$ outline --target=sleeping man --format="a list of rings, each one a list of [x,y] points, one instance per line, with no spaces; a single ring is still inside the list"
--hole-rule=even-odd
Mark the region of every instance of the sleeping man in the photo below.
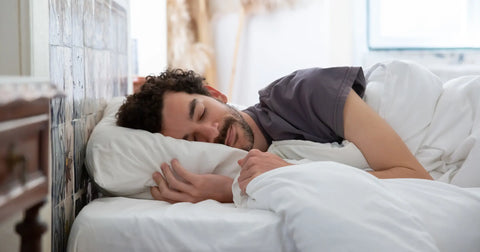
[[[323,143],[340,142],[345,139],[355,144],[363,154],[372,170],[371,174],[379,178],[411,178],[432,179],[428,173],[416,159],[396,132],[372,109],[362,99],[366,85],[362,69],[355,67],[338,67],[334,68],[310,68],[296,71],[275,81],[259,92],[259,103],[240,111],[228,105],[225,95],[206,85],[203,78],[194,72],[177,69],[164,71],[160,76],[148,76],[140,92],[130,95],[117,113],[117,125],[162,134],[173,138],[222,144],[249,151],[247,155],[237,162],[242,168],[238,181],[243,193],[251,180],[264,172],[291,164],[272,153],[266,152],[272,141],[296,139]],[[156,199],[171,202],[197,202],[207,199],[212,199],[222,202],[232,202],[232,178],[215,174],[194,174],[188,171],[176,160],[172,160],[170,164],[164,163],[160,165],[164,176],[159,173],[154,173],[153,178],[159,186],[151,188],[152,196]]]

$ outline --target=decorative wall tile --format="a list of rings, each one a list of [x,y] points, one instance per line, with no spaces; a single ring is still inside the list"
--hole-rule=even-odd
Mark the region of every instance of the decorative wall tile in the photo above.
[[[94,63],[97,61],[96,57],[96,50],[89,48],[85,48],[84,69],[85,73],[84,78],[85,76],[85,95],[84,114],[88,114],[95,113],[98,109],[98,98],[97,92],[98,86],[95,81],[95,73],[94,68],[98,66]]]
[[[93,184],[85,169],[85,152],[88,139],[95,126],[101,118],[106,103],[111,97],[127,95],[128,85],[128,56],[126,48],[128,36],[128,28],[127,11],[111,0],[50,0],[50,74],[51,80],[59,89],[64,91],[66,97],[52,99],[51,104],[52,185],[52,251],[65,251],[70,228],[76,216],[81,210],[84,205],[100,195]]]
[[[105,100],[109,100],[112,96],[114,82],[113,81],[113,77],[111,73],[110,53],[107,51],[103,50],[98,52],[99,53],[99,57],[100,59],[96,62],[98,71],[97,72],[97,79],[98,83],[103,83],[102,85],[98,85],[99,87],[98,92],[99,90],[99,97],[104,99]]]
[[[116,35],[117,35],[116,39],[118,48],[117,47],[117,52],[119,52],[125,54],[127,53],[128,49],[127,43],[128,39],[128,24],[127,20],[128,20],[126,11],[115,4],[116,8],[115,7],[116,11],[117,19],[116,17],[117,27],[117,31]]]
[[[51,116],[51,123],[52,127],[58,126],[59,124],[63,124],[65,121],[65,112],[64,99],[60,98],[55,98],[51,100],[51,104],[50,108],[51,108],[50,112]]]
[[[69,47],[64,47],[63,50],[63,64],[62,68],[64,72],[63,76],[64,78],[64,88],[63,90],[66,95],[64,98],[65,100],[65,120],[66,122],[70,122],[73,118],[73,87],[72,64],[72,49]]]
[[[115,8],[115,4],[111,2],[110,17],[108,30],[109,34],[109,37],[115,39],[108,39],[107,42],[107,49],[110,51],[116,51],[117,41],[117,33],[118,27],[117,29],[118,23],[117,18],[118,14],[118,10]]]
[[[49,3],[49,39],[50,45],[60,45],[63,39],[62,36],[63,25],[62,23],[63,19],[61,15],[63,14],[61,9],[58,5],[56,0],[50,0]]]
[[[65,169],[65,164],[64,155],[65,149],[63,137],[64,133],[64,128],[63,124],[56,126],[52,127],[51,132],[52,159],[52,193],[51,197],[53,206],[56,206],[65,199],[65,187],[66,183],[65,181],[66,177],[64,173]]]
[[[95,22],[94,18],[95,6],[95,0],[85,0],[84,3],[84,18],[83,22],[84,22],[83,28],[84,38],[84,45],[87,47],[93,47],[94,42],[95,30]]]
[[[65,201],[54,207],[52,207],[52,227],[56,227],[52,229],[52,237],[55,242],[52,245],[52,251],[66,251],[67,244],[68,240],[68,236],[71,226],[73,223],[73,219],[74,213],[72,196],[64,200]]]
[[[85,75],[84,52],[84,48],[74,47],[73,46],[72,66],[73,88],[73,119],[77,119],[81,117],[84,111],[85,91]]]
[[[67,233],[65,227],[65,212],[63,204],[59,205],[52,206],[52,227],[54,227],[52,230],[52,237],[54,242],[52,242],[52,251],[65,251],[66,249]]]
[[[62,20],[63,26],[63,32],[62,37],[63,45],[70,46],[72,45],[72,14],[71,1],[73,0],[57,0],[62,9],[62,11],[61,9],[63,21]]]
[[[68,121],[63,125],[64,129],[64,134],[63,138],[65,147],[64,157],[65,163],[64,172],[65,180],[65,198],[68,199],[70,195],[72,195],[74,191],[74,156],[73,158],[74,152],[74,130],[73,126],[72,121]]]
[[[78,193],[81,189],[86,187],[87,177],[86,171],[84,169],[84,161],[87,141],[88,135],[89,135],[85,127],[87,118],[83,118],[74,120],[73,122],[74,132],[74,146],[73,150],[74,150],[73,156],[74,160],[74,179],[75,177],[74,186],[74,193]]]
[[[118,91],[118,87],[119,77],[120,73],[118,59],[119,61],[118,53],[110,51],[108,56],[109,58],[110,64],[110,68],[109,70],[110,74],[110,78],[112,82],[112,93],[117,93]]]
[[[123,55],[119,55],[117,63],[118,63],[118,73],[119,83],[118,81],[119,89],[119,93],[117,94],[127,94],[128,90],[128,76],[122,73],[128,72],[128,56],[125,54],[121,54]]]
[[[50,53],[49,51],[50,59],[50,81],[56,86],[58,90],[64,90],[64,72],[63,67],[64,47],[54,45],[50,45]]]
[[[72,45],[75,46],[79,47],[83,47],[84,43],[83,42],[83,38],[84,30],[83,32],[84,16],[84,7],[85,1],[83,0],[71,0],[72,2],[71,10],[72,16],[72,31],[76,31],[72,33]]]
[[[50,0],[50,12],[50,45],[71,45],[72,37],[72,21],[71,4],[71,0]]]
[[[94,48],[97,49],[105,49],[106,22],[107,23],[109,19],[109,14],[107,10],[107,7],[104,0],[97,0],[95,1],[94,14],[95,30],[94,37]]]

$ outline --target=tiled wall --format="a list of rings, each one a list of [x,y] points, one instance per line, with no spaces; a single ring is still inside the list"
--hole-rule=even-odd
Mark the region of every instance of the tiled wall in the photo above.
[[[50,79],[61,90],[65,91],[65,97],[53,100],[51,104],[52,186],[52,251],[64,251],[66,247],[69,231],[75,217],[81,209],[85,205],[96,196],[84,167],[85,147],[89,136],[95,125],[101,117],[103,106],[111,97],[127,94],[128,67],[127,43],[128,39],[128,10],[124,3],[120,5],[116,0],[49,0],[49,6],[50,32],[49,36],[50,58]]]

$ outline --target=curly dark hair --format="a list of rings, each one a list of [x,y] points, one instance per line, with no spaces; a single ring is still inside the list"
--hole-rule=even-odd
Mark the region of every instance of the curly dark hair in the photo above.
[[[205,78],[190,70],[174,69],[169,69],[157,76],[147,76],[146,81],[139,92],[128,96],[126,100],[119,109],[116,115],[117,119],[117,126],[146,130],[153,133],[161,132],[162,121],[163,95],[167,92],[185,92],[191,94],[199,94],[208,96],[212,96],[204,86]]]

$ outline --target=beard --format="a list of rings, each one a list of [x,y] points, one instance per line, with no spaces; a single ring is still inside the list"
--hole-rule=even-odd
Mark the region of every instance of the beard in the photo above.
[[[243,132],[245,137],[247,141],[247,146],[241,146],[236,148],[238,148],[248,151],[253,148],[254,138],[252,129],[241,115],[238,110],[231,106],[225,103],[229,110],[229,115],[226,116],[224,120],[223,126],[218,135],[214,140],[215,143],[225,144],[226,139],[229,128],[234,125],[238,125]]]

